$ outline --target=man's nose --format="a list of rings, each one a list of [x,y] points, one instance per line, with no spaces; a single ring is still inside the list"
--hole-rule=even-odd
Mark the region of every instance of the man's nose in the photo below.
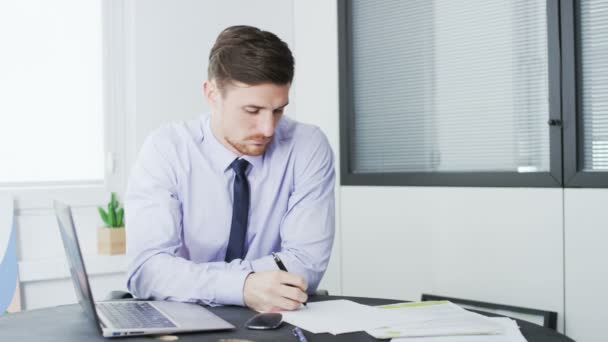
[[[275,126],[275,122],[273,114],[264,113],[261,118],[259,123],[259,127],[260,133],[264,135],[266,137],[271,137],[274,133]]]

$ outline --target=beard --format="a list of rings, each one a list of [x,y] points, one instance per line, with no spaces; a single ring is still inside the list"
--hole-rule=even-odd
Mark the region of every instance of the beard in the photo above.
[[[272,140],[272,137],[267,137],[260,135],[253,135],[255,136],[250,136],[241,141],[242,142],[232,141],[229,137],[225,137],[226,142],[227,142],[236,150],[243,155],[258,156],[263,155]],[[256,140],[264,140],[264,143],[256,143]]]

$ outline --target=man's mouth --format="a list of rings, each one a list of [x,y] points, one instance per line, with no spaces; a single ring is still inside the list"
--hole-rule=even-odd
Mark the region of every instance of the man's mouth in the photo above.
[[[252,139],[249,141],[251,141],[256,145],[265,145],[269,143],[270,141],[270,139]]]

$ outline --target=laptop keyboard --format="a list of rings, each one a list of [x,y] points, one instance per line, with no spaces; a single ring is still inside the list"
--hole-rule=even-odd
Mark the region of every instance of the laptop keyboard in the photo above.
[[[121,329],[142,328],[172,328],[176,326],[154,307],[148,303],[140,303],[136,302],[120,303],[112,302],[114,303],[96,303],[97,308],[110,322],[113,328]]]

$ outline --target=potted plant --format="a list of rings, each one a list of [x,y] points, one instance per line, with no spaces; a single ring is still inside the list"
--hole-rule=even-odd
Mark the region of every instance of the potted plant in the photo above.
[[[107,206],[107,212],[103,207],[98,207],[99,213],[106,226],[99,227],[97,231],[98,253],[108,255],[125,254],[126,248],[126,243],[124,223],[124,208],[120,207],[116,194],[117,193],[111,192],[111,199]]]

